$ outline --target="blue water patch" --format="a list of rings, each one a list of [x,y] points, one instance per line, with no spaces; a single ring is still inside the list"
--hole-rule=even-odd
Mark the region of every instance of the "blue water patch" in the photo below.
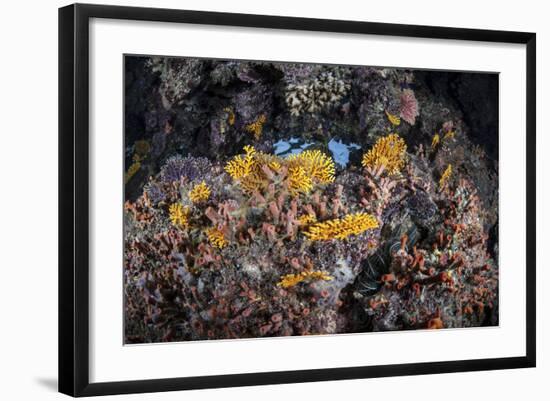
[[[346,144],[341,140],[332,138],[328,144],[328,148],[335,162],[341,167],[345,168],[349,162],[349,157],[352,150],[361,148],[358,144],[352,143]],[[293,154],[298,154],[316,143],[310,142],[305,142],[299,138],[293,137],[287,140],[280,140],[274,143],[274,151],[275,155],[284,157]]]
[[[315,143],[309,142],[304,142],[298,138],[293,137],[288,140],[280,140],[274,144],[275,149],[274,150],[275,155],[282,156],[287,156],[293,154],[298,154],[309,147]]]
[[[340,140],[335,140],[333,137],[328,144],[329,151],[330,151],[335,162],[342,167],[346,167],[349,162],[349,158],[350,154],[353,149],[360,149],[361,147],[357,144],[353,143],[347,144],[344,143]]]

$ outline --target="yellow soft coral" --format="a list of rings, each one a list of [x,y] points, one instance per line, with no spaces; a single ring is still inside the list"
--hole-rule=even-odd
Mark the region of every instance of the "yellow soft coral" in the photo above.
[[[266,188],[274,178],[274,173],[280,173],[282,167],[287,167],[286,179],[289,190],[293,196],[303,193],[308,194],[313,188],[313,184],[326,184],[334,181],[335,167],[331,158],[318,150],[309,150],[285,159],[269,154],[258,152],[251,146],[245,146],[245,156],[238,155],[226,164],[225,169],[233,179],[237,180],[245,191],[250,192],[259,191]]]
[[[266,188],[269,182],[265,172],[262,167],[266,166],[276,172],[281,166],[281,159],[275,156],[256,151],[253,146],[244,146],[245,156],[238,155],[226,164],[225,171],[229,173],[232,178],[238,181],[243,189],[248,192],[254,192]]]
[[[225,171],[234,179],[240,179],[250,174],[255,163],[254,156],[256,152],[253,146],[244,146],[245,156],[238,155],[233,157],[233,159],[228,162],[225,167]]]
[[[435,149],[440,142],[440,138],[439,134],[436,133],[433,138],[432,140],[431,147],[433,149]]]
[[[169,208],[169,216],[171,223],[175,226],[182,228],[187,228],[189,221],[189,210],[178,203],[174,203]]]
[[[266,121],[266,117],[265,114],[261,114],[255,121],[245,126],[245,130],[248,132],[253,134],[256,140],[260,139],[263,131],[263,127]]]
[[[289,156],[288,160],[290,168],[296,166],[300,166],[304,168],[305,173],[318,183],[323,184],[334,182],[335,164],[331,158],[319,150],[307,150],[297,154]]]
[[[455,133],[454,131],[450,131],[448,132],[444,135],[444,139],[446,140],[449,139],[453,139],[455,137]]]
[[[387,136],[379,138],[373,147],[363,156],[362,163],[363,167],[378,168],[383,166],[389,174],[396,174],[402,169],[405,163],[406,150],[407,148],[405,141],[396,134],[391,134]]]
[[[277,286],[284,288],[288,288],[293,287],[300,283],[304,281],[314,281],[318,280],[329,281],[334,278],[325,272],[321,271],[305,271],[298,274],[289,274],[282,276]]]
[[[389,121],[392,125],[396,126],[400,125],[401,121],[400,117],[397,115],[392,114],[387,111],[385,111],[385,113]]]
[[[298,223],[300,226],[304,226],[308,225],[317,221],[315,215],[313,214],[307,214],[300,216],[298,219]]]
[[[447,168],[446,168],[441,177],[439,181],[439,184],[440,188],[443,188],[448,182],[452,174],[452,165],[450,164],[448,164]]]
[[[197,203],[205,201],[210,197],[211,192],[205,181],[203,181],[199,184],[195,185],[189,194],[189,197],[193,203]]]
[[[210,241],[212,245],[220,249],[221,249],[228,245],[228,241],[226,240],[224,235],[222,231],[216,228],[210,228],[205,231],[209,241]]]
[[[255,160],[257,164],[257,168],[260,169],[262,165],[268,166],[272,171],[277,172],[281,167],[283,162],[281,158],[277,156],[261,152],[257,152],[254,156]]]
[[[378,226],[378,221],[374,216],[366,213],[357,213],[347,215],[342,219],[336,219],[315,223],[308,227],[304,234],[309,239],[315,241],[321,240],[344,239],[352,235],[357,235],[367,230],[377,228]]]
[[[309,193],[313,187],[313,183],[311,177],[306,173],[305,169],[301,166],[289,167],[288,175],[289,189],[292,195],[296,195],[301,192],[302,193]]]

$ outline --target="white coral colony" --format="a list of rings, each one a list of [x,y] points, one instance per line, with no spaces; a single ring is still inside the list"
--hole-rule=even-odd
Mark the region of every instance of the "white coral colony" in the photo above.
[[[328,72],[324,72],[314,79],[308,80],[298,84],[289,84],[286,89],[285,100],[292,116],[298,116],[304,113],[316,113],[328,109],[336,104],[346,95],[350,88],[350,84]]]

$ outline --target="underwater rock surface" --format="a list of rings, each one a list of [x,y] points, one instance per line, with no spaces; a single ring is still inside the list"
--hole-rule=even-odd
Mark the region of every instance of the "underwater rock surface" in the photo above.
[[[125,60],[125,190],[124,251],[125,343],[136,343],[485,326],[498,325],[498,76],[494,74],[418,71],[391,68],[129,56]]]

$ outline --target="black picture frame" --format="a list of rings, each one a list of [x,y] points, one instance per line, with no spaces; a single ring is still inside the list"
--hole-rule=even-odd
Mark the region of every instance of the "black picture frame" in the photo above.
[[[536,214],[535,196],[536,94],[536,34],[532,33],[333,20],[164,9],[79,4],[59,8],[59,391],[72,396],[86,396],[244,386],[411,375],[535,367],[536,361],[536,296],[535,292],[536,270]],[[526,355],[519,357],[452,361],[273,372],[94,383],[89,381],[89,196],[89,71],[89,22],[91,18],[149,21],[344,33],[524,44],[526,48],[526,114],[527,120],[526,131],[527,171],[526,214]]]

